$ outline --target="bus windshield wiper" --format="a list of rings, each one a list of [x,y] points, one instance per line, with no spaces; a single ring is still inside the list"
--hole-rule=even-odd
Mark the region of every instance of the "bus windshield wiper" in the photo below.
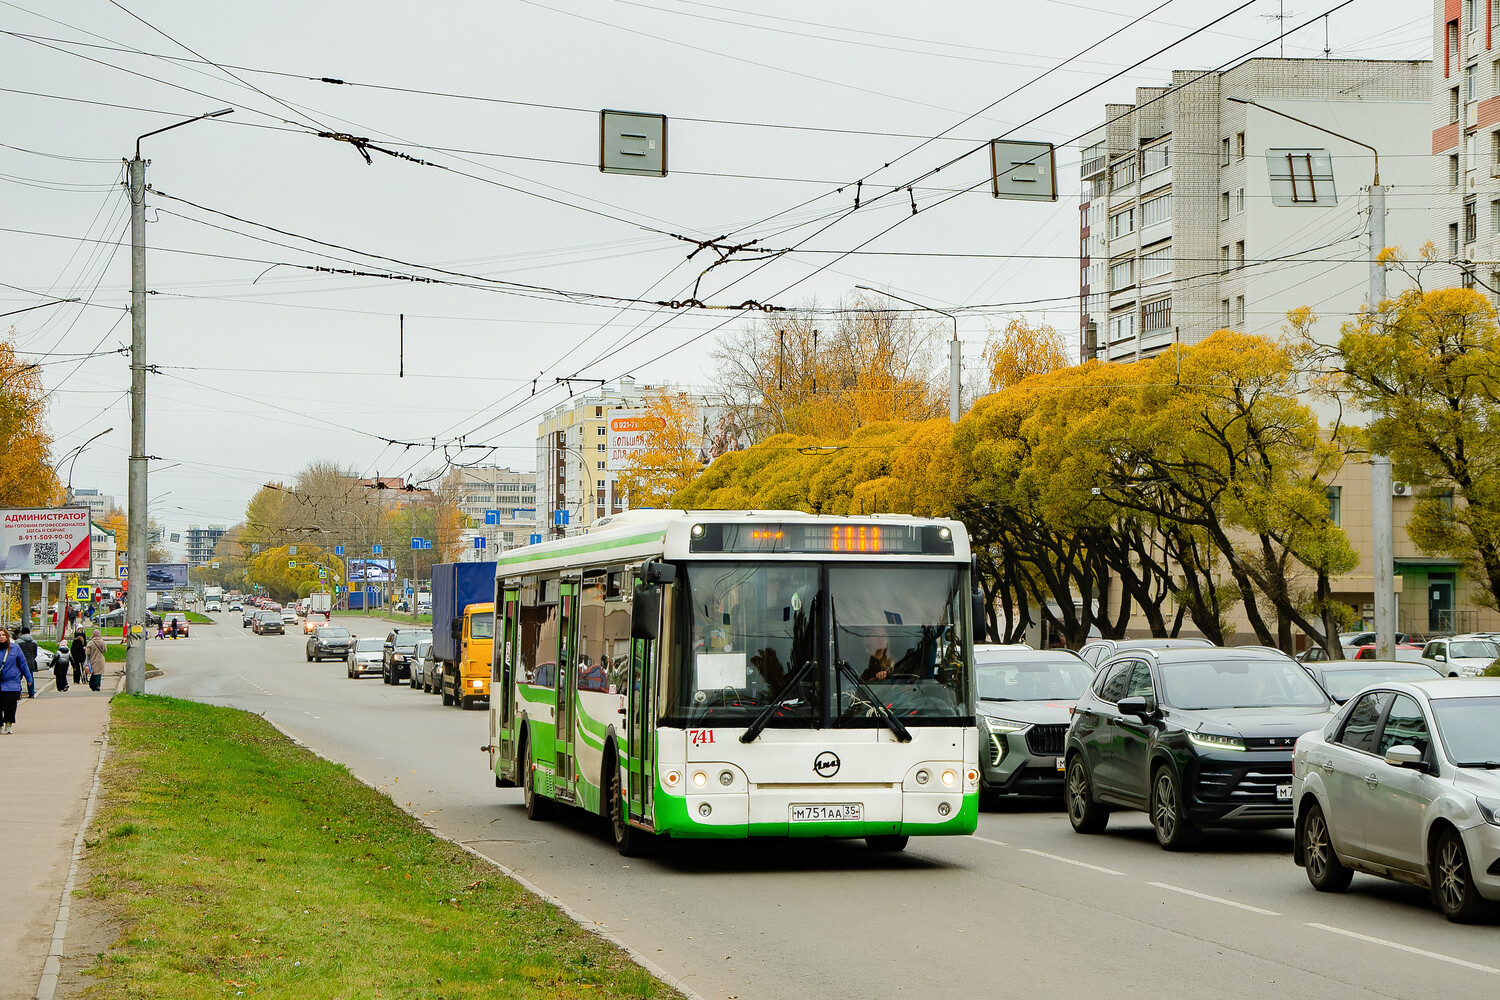
[[[782,687],[752,722],[740,739],[742,743],[752,743],[767,725],[774,714],[790,700],[790,696],[795,693],[799,684],[810,671],[814,663],[814,658],[808,658],[795,668],[787,678]]]
[[[913,741],[909,731],[869,687],[849,663],[839,660],[836,664],[836,669],[849,680],[873,708],[878,718],[889,728],[899,741],[904,743]]]

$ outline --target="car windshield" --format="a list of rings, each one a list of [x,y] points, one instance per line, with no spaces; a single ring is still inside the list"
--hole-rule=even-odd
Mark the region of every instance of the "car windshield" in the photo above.
[[[403,632],[396,635],[393,642],[394,648],[407,650],[414,649],[420,640],[431,639],[429,634],[414,632]]]
[[[429,653],[431,646],[431,642],[427,640],[418,643],[415,649],[415,656],[418,658],[424,658]]]
[[[1373,667],[1360,669],[1330,670],[1323,672],[1323,685],[1332,697],[1341,702],[1346,701],[1354,694],[1369,685],[1383,682],[1434,679],[1435,673],[1428,667]]]
[[[1085,662],[1064,656],[1034,659],[1007,659],[1002,662],[976,662],[976,691],[979,699],[997,701],[1077,701],[1094,675]]]
[[[491,612],[481,612],[473,614],[470,619],[471,639],[493,639],[495,614]]]
[[[1500,695],[1462,698],[1434,698],[1431,703],[1438,731],[1451,759],[1460,766],[1500,766]]]
[[[678,652],[677,679],[669,714],[692,724],[749,725],[782,693],[770,727],[873,727],[885,725],[881,705],[907,725],[939,725],[973,715],[967,672],[967,630],[962,621],[961,573],[952,566],[716,562],[689,564],[679,589],[688,620]]]
[[[1448,654],[1450,658],[1480,658],[1492,660],[1500,656],[1500,650],[1495,643],[1485,640],[1450,641]]]
[[[344,627],[319,627],[316,634],[318,639],[328,639],[347,638],[351,635]]]
[[[356,640],[353,647],[355,652],[378,652],[382,650],[383,646],[383,641],[377,637],[369,637]]]
[[[1167,705],[1187,710],[1268,707],[1312,707],[1328,704],[1327,697],[1300,665],[1290,659],[1274,658],[1209,658],[1162,663],[1163,699]]]

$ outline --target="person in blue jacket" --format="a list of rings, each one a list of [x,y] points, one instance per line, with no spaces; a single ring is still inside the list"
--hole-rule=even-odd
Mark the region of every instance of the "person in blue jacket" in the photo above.
[[[34,677],[26,658],[19,646],[13,643],[8,629],[0,626],[0,734],[12,733],[24,678],[28,697],[35,697]]]

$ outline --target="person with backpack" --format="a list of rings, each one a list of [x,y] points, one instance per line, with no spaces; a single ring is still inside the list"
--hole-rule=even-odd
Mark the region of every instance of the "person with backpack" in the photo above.
[[[12,733],[24,678],[28,697],[35,697],[34,678],[24,655],[16,644],[12,644],[9,629],[0,626],[0,734]]]
[[[72,664],[68,645],[60,642],[52,660],[52,666],[56,683],[56,689],[60,692],[65,692],[69,690],[69,669]]]

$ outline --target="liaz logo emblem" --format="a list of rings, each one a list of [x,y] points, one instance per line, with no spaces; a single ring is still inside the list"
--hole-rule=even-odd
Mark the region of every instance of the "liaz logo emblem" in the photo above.
[[[837,774],[841,766],[840,758],[834,753],[830,751],[823,751],[817,755],[813,763],[813,769],[818,776],[825,778],[831,778]]]

